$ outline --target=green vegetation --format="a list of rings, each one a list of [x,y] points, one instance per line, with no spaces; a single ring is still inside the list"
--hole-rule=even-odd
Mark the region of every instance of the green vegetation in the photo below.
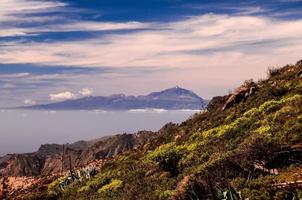
[[[118,189],[122,187],[123,182],[122,181],[117,179],[113,179],[110,183],[105,185],[97,191],[99,192],[97,193],[105,193],[114,192],[118,190]]]
[[[177,175],[179,171],[179,162],[185,152],[183,146],[178,146],[174,144],[176,143],[169,143],[160,146],[148,155],[147,154],[147,158],[157,163],[159,166],[161,170],[170,172],[173,176]]]
[[[242,99],[223,111],[222,107],[229,97],[215,97],[209,105],[208,111],[197,114],[179,125],[168,124],[159,131],[158,136],[144,144],[139,150],[128,152],[106,162],[102,168],[93,179],[85,182],[75,182],[63,191],[56,192],[57,196],[66,199],[164,199],[248,199],[252,200],[269,199],[285,199],[302,198],[301,184],[302,178],[302,64],[298,64],[277,69],[270,69],[269,78],[258,82],[256,91],[251,95]],[[49,191],[57,191],[56,181],[49,186]]]

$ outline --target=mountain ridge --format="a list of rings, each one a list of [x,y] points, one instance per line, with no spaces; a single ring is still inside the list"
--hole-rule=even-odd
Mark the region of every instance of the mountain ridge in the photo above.
[[[128,96],[124,94],[116,94],[109,96],[92,96],[52,103],[29,106],[17,107],[20,109],[29,109],[62,110],[120,110],[143,109],[155,109],[178,110],[185,109],[196,110],[200,110],[205,108],[208,102],[208,101],[203,99],[193,92],[192,91],[176,86],[178,87],[169,88],[162,91],[157,92],[153,92],[149,94],[145,95],[133,96]]]
[[[20,176],[36,176],[56,174],[60,173],[63,168],[68,170],[69,163],[67,158],[70,156],[72,166],[74,167],[83,166],[94,160],[105,159],[109,159],[114,157],[117,155],[134,148],[154,137],[156,134],[150,131],[140,131],[133,134],[120,134],[108,136],[86,141],[83,140],[68,144],[46,144],[42,144],[37,151],[29,153],[10,154],[0,157],[0,173],[4,176],[11,176],[15,177]],[[62,168],[62,154],[63,150],[65,155],[65,161]]]

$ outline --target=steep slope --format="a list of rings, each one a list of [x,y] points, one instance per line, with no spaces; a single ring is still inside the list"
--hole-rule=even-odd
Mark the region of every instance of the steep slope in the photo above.
[[[202,109],[207,105],[207,101],[203,99],[191,91],[178,87],[174,87],[160,92],[156,92],[145,96],[127,96],[123,94],[114,95],[110,96],[105,96],[87,97],[73,100],[69,100],[61,102],[41,105],[37,105],[29,107],[22,107],[28,109],[44,109],[67,110],[89,110],[93,109],[110,110],[119,110],[142,109],[150,108],[157,109],[165,109],[169,110],[186,109]]]
[[[257,82],[247,81],[231,94],[221,97],[215,97],[209,104],[207,111],[195,115],[181,124],[168,124],[161,129],[153,139],[112,159],[106,161],[95,177],[84,181],[77,180],[61,189],[55,180],[47,189],[41,189],[26,196],[30,199],[152,199],[247,199],[285,199],[302,198],[302,74],[302,61],[294,65],[289,65],[279,69],[269,69],[269,79]]]

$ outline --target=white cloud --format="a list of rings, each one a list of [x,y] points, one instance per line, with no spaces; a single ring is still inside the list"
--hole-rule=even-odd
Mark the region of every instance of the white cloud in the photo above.
[[[93,21],[75,20],[63,18],[62,16],[41,16],[37,17],[33,15],[26,15],[31,14],[47,12],[52,10],[55,11],[59,11],[64,9],[65,12],[68,12],[68,8],[66,7],[68,4],[57,1],[28,0],[27,0],[1,0],[0,15],[0,23],[5,24],[5,28],[0,28],[0,37],[19,36],[38,35],[44,32],[58,32],[81,31],[102,31],[109,30],[132,29],[138,29],[150,27],[148,23],[132,22],[121,23],[113,22],[99,22]],[[41,22],[50,22],[55,20],[57,24],[45,25],[29,26],[25,28],[20,28],[15,24],[29,23],[33,23],[35,22],[41,24]],[[62,24],[58,24],[57,21],[61,21]]]
[[[24,104],[29,105],[35,105],[36,103],[36,101],[29,99],[25,99],[23,102]]]
[[[50,11],[50,10],[57,9],[64,7],[66,4],[56,1],[50,2],[52,1],[32,0],[1,0],[0,15],[0,22],[7,24],[5,28],[0,28],[0,37],[11,36],[19,36],[26,35],[34,33],[30,33],[30,28],[18,28],[14,27],[16,23],[29,22],[39,22],[42,20],[49,21],[54,19],[51,17],[42,17],[44,16],[38,17],[29,16],[25,17],[21,15],[26,14]]]
[[[93,92],[93,90],[88,88],[84,88],[78,92],[78,94],[73,93],[69,91],[60,92],[60,93],[51,94],[49,95],[50,99],[50,100],[55,101],[61,101],[65,100],[74,99],[81,97],[84,97],[91,96]]]
[[[73,99],[77,96],[71,92],[67,91],[66,91],[64,92],[63,92],[55,94],[50,94],[49,96],[52,101],[59,101]]]
[[[30,76],[30,81],[56,78],[60,77],[72,85],[68,90],[76,91],[84,86],[93,87],[95,93],[129,92],[139,94],[177,84],[190,88],[207,98],[227,92],[245,79],[265,77],[267,66],[281,65],[301,60],[302,44],[302,19],[283,20],[260,16],[236,16],[208,14],[189,18],[176,22],[154,23],[137,23],[133,22],[121,23],[76,22],[63,25],[56,25],[51,27],[51,31],[60,30],[79,30],[82,25],[84,30],[102,30],[136,28],[146,27],[150,29],[122,34],[107,34],[94,38],[70,41],[34,42],[26,43],[17,41],[9,43],[4,42],[0,48],[0,63],[28,63],[40,65],[93,67],[101,67],[108,66],[121,69],[131,67],[144,68],[158,68],[160,73],[155,74],[147,73],[141,76],[123,77],[115,73],[106,74],[104,84],[99,84],[101,79],[99,74],[46,75]],[[76,98],[81,93],[71,94],[69,98]],[[261,12],[258,7],[253,12]],[[64,88],[55,88],[64,92]],[[51,92],[47,91],[47,95]]]
[[[112,30],[133,29],[141,29],[150,27],[152,25],[149,23],[142,23],[133,21],[133,22],[118,23],[116,22],[102,22],[82,21],[78,21],[74,22],[71,22],[66,24],[52,25],[38,29],[35,29],[35,31],[48,32],[55,32],[80,31],[99,31]]]
[[[50,99],[50,100],[55,101],[61,101],[65,100],[74,99],[79,97],[82,96],[84,97],[91,96],[93,92],[93,90],[88,88],[84,88],[78,92],[78,95],[69,91],[60,92],[60,93],[51,94],[49,95]]]
[[[92,31],[121,30],[142,29],[150,27],[150,24],[147,24],[136,22],[119,23],[113,22],[108,23],[100,22],[80,21],[76,21],[78,22],[71,22],[66,24],[52,25],[37,27],[20,28],[12,27],[7,28],[4,30],[0,30],[0,37],[17,36],[21,36],[38,35],[42,33],[48,32],[59,32],[82,31]],[[55,19],[54,18],[47,18],[46,21],[50,21]],[[34,18],[33,20],[38,22],[38,20],[42,21],[40,20],[42,19],[36,19]],[[19,21],[24,21],[24,19],[20,19]]]
[[[79,94],[85,97],[87,96],[91,96],[93,92],[93,90],[88,88],[83,88],[80,92],[79,90]]]
[[[275,53],[278,53],[279,48],[290,47],[294,44],[302,45],[302,20],[289,21],[285,21],[256,16],[239,16],[217,15],[212,14],[193,17],[179,22],[171,23],[153,23],[152,26],[157,30],[148,30],[125,34],[124,35],[112,34],[105,37],[78,41],[66,42],[62,41],[49,43],[18,43],[1,48],[0,62],[5,63],[28,63],[54,65],[83,66],[91,67],[104,66],[120,67],[135,66],[140,67],[144,66],[149,67],[200,67],[201,63],[204,65],[212,64],[203,61],[208,60],[209,56],[221,55],[225,57],[231,55],[241,55],[243,58],[248,50],[251,54],[261,56],[266,55],[271,56]],[[190,51],[197,51],[205,53],[190,53]],[[122,27],[127,26],[127,22],[125,25],[117,25]]]
[[[32,0],[1,0],[0,15],[0,21],[3,22],[12,21],[17,21],[21,19],[21,17],[19,17],[15,14],[21,15],[19,14],[34,13],[43,12],[47,11],[61,7],[66,6],[66,5],[67,4],[56,1],[50,2],[52,1]]]

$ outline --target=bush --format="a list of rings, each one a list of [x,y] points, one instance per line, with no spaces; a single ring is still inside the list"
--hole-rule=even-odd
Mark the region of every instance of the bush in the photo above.
[[[170,198],[173,194],[174,191],[172,190],[167,190],[159,194],[159,198],[164,200],[169,199],[170,199]]]
[[[62,193],[62,191],[60,187],[59,186],[59,185],[61,181],[66,179],[66,176],[62,177],[61,177],[53,181],[53,182],[48,185],[48,189],[49,193],[56,195],[58,195]]]
[[[270,96],[278,97],[282,97],[284,95],[288,92],[287,88],[283,86],[278,86],[280,87],[272,87],[268,88],[268,92]]]
[[[281,68],[273,67],[269,67],[268,70],[268,76],[271,77],[276,76],[281,74]]]
[[[162,145],[156,149],[151,153],[148,155],[148,159],[157,163],[162,170],[170,172],[173,177],[179,173],[179,168],[178,164],[184,153],[184,147],[180,146],[176,146],[174,142],[173,143],[169,143],[164,145]]]
[[[110,192],[114,192],[120,188],[122,187],[123,183],[121,180],[117,179],[113,179],[110,183],[105,185],[101,188],[98,191],[98,193]]]

